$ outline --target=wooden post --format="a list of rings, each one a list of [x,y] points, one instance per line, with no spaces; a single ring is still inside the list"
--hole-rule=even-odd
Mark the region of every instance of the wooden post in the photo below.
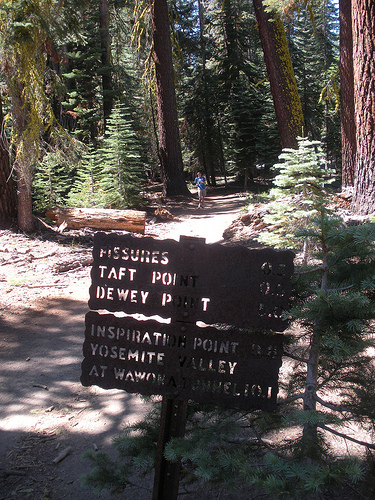
[[[176,500],[178,495],[179,482],[180,462],[174,463],[168,462],[164,456],[165,444],[173,437],[183,437],[185,430],[187,410],[187,401],[179,400],[166,397],[163,397],[162,401],[161,418],[156,459],[154,484],[152,500]]]

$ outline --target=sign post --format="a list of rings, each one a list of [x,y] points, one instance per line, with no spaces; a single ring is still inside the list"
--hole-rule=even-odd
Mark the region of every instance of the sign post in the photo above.
[[[173,437],[184,437],[187,411],[187,401],[163,397],[162,401],[160,425],[156,458],[153,494],[152,500],[175,500],[178,495],[180,466],[180,460],[176,463],[172,463],[166,460],[164,456],[164,449],[169,440]]]
[[[278,390],[278,372],[281,365],[282,349],[282,334],[286,326],[282,316],[290,295],[294,253],[287,251],[278,251],[268,248],[251,250],[244,247],[225,247],[219,244],[206,245],[204,239],[181,236],[180,242],[97,233],[94,239],[92,277],[89,306],[92,311],[87,312],[81,381],[84,386],[95,385],[108,389],[116,388],[145,395],[160,394],[163,398],[160,431],[155,472],[153,500],[173,500],[177,498],[178,488],[179,464],[171,464],[164,459],[164,447],[171,437],[183,437],[185,428],[187,401],[218,404],[239,409],[262,409],[268,411],[275,409]],[[151,317],[156,315],[168,322],[134,319],[135,314]],[[210,325],[222,323],[221,329]],[[204,326],[198,326],[197,322],[203,322]]]

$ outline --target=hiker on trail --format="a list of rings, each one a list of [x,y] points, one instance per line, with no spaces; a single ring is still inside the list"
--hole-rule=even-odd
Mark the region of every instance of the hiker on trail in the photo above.
[[[206,182],[205,177],[200,173],[202,172],[197,172],[197,175],[193,183],[197,185],[198,201],[198,208],[204,207],[204,200],[206,193]]]

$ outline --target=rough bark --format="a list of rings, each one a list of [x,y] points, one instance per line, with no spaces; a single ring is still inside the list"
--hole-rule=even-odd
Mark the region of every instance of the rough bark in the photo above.
[[[284,28],[279,15],[266,13],[262,0],[253,0],[254,8],[259,30],[262,47],[273,99],[281,142],[283,148],[297,148],[297,136],[302,136],[304,123],[302,107],[299,95]]]
[[[0,227],[4,228],[10,225],[16,218],[16,197],[15,184],[11,175],[11,169],[7,143],[4,128],[2,106],[1,96],[0,99]]]
[[[153,43],[153,51],[155,70],[159,137],[162,177],[163,181],[163,196],[184,195],[190,195],[183,174],[183,166],[178,124],[177,107],[175,90],[169,22],[167,0],[151,0],[152,35]]]
[[[32,211],[32,197],[31,193],[32,181],[32,172],[33,164],[36,160],[36,149],[32,139],[30,140],[26,133],[27,128],[27,124],[30,120],[28,103],[24,100],[24,84],[20,81],[16,81],[14,85],[12,99],[13,135],[16,139],[16,154],[15,167],[17,178],[17,219],[19,228],[23,231],[28,233],[34,231],[34,221]]]
[[[352,29],[351,0],[340,0],[339,8],[340,12],[340,96],[342,151],[342,187],[354,186],[354,171],[356,148],[356,140],[354,104],[354,87],[353,64],[353,48]]]
[[[18,206],[17,219],[19,228],[23,231],[27,233],[32,232],[35,228],[35,223],[32,214],[32,204],[31,187],[29,182],[27,182],[25,177],[22,171],[18,170],[17,173],[17,192]]]
[[[375,212],[375,57],[375,0],[352,0],[353,57],[354,65],[354,89],[356,129],[356,152],[353,209],[355,213],[364,215]]]
[[[122,230],[144,234],[145,228],[146,212],[133,210],[94,209],[92,208],[53,208],[46,212],[46,216],[52,220],[56,220],[58,225],[64,224],[64,227],[68,229],[78,229],[87,227],[100,230]]]

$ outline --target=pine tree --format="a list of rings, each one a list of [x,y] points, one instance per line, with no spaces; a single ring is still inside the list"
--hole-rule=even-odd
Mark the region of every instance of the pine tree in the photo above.
[[[67,90],[65,97],[62,103],[62,107],[65,112],[73,112],[77,118],[77,125],[73,134],[77,139],[88,145],[96,146],[97,138],[104,130],[103,100],[101,74],[101,52],[97,5],[88,7],[82,15],[81,28],[83,36],[76,40],[70,41],[66,46],[66,59],[62,69],[62,75],[66,84]]]
[[[107,122],[107,131],[103,140],[97,151],[96,161],[102,168],[99,185],[103,193],[106,207],[117,208],[133,207],[140,203],[142,199],[141,191],[145,178],[145,172],[148,160],[144,153],[145,149],[142,141],[141,130],[137,130],[135,121],[127,107],[117,102]]]
[[[271,190],[269,194],[271,201],[268,205],[268,213],[264,218],[266,223],[277,226],[271,231],[262,233],[258,239],[263,243],[280,248],[292,246],[299,250],[304,240],[296,240],[295,234],[298,229],[314,224],[313,217],[317,216],[327,197],[326,187],[334,181],[333,177],[328,177],[333,171],[324,169],[324,154],[319,141],[311,141],[305,138],[297,138],[298,144],[298,149],[284,149],[279,159],[285,161],[274,166],[279,172],[275,179],[276,187]],[[288,203],[284,202],[286,193],[295,196]]]
[[[100,186],[100,180],[101,168],[96,161],[96,151],[92,148],[89,149],[83,153],[76,169],[76,175],[74,183],[66,199],[66,205],[73,207],[82,207],[105,208],[105,198],[102,190]]]
[[[76,178],[76,173],[77,155],[74,149],[65,152],[61,149],[54,149],[45,155],[39,164],[34,175],[33,186],[33,205],[35,210],[40,213],[44,213],[49,208],[64,205],[67,197],[75,182]]]
[[[336,166],[340,166],[341,151],[340,125],[338,75],[339,56],[338,41],[337,12],[336,6],[329,0],[327,0],[314,7],[313,20],[310,12],[306,9],[301,9],[295,16],[289,30],[289,43],[305,120],[304,133],[313,139],[321,141],[324,150],[329,161]]]

